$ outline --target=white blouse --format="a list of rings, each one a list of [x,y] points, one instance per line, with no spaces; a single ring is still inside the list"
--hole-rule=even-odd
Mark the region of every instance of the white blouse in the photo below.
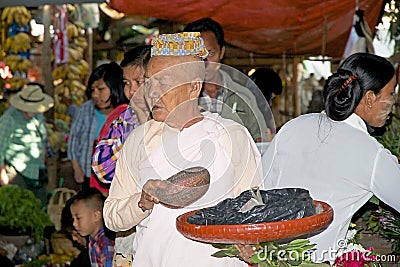
[[[360,208],[374,195],[387,204],[400,211],[400,170],[397,158],[393,155],[372,137],[368,134],[366,124],[360,117],[354,114],[344,121],[340,122],[329,119],[325,113],[303,115],[285,124],[276,136],[263,156],[264,184],[266,189],[274,188],[299,187],[308,189],[313,199],[329,203],[334,208],[334,219],[330,225],[325,231],[310,238],[311,242],[318,244],[314,260],[321,261],[333,261],[340,241],[344,239],[351,219],[355,212]]]

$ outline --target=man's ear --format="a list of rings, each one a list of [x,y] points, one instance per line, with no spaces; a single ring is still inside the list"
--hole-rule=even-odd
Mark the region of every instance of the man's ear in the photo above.
[[[191,100],[196,99],[199,97],[202,88],[202,84],[203,84],[201,79],[196,79],[192,81],[190,85],[191,90],[189,94]]]

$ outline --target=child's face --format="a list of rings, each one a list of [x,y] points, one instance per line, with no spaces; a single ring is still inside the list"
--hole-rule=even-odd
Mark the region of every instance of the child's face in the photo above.
[[[87,206],[84,201],[78,201],[72,204],[70,208],[73,219],[73,225],[76,231],[82,236],[89,236],[87,235],[94,236],[99,229],[98,224],[98,216],[100,212],[92,209]]]

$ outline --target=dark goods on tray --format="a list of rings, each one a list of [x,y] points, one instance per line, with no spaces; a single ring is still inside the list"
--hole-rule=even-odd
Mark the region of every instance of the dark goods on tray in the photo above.
[[[236,198],[223,200],[215,206],[198,210],[191,211],[178,216],[176,220],[176,226],[178,231],[187,238],[201,242],[227,244],[258,244],[262,242],[284,240],[305,235],[314,235],[329,225],[333,218],[333,210],[331,206],[324,202],[316,200],[312,200],[307,190],[299,188],[286,188],[282,189],[264,190],[253,189],[244,192]]]
[[[250,190],[242,192],[238,197],[226,199],[215,206],[203,209],[188,217],[188,223],[202,225],[216,225],[239,224],[244,224],[266,222],[273,222],[285,220],[292,220],[310,216],[315,214],[315,207],[308,191],[300,188],[286,188],[284,189],[260,190]]]

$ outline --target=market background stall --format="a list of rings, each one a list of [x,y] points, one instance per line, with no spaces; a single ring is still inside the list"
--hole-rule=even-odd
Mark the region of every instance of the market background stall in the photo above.
[[[228,1],[216,0],[212,1],[174,0],[169,1],[123,0],[110,0],[108,6],[105,2],[98,0],[79,1],[39,0],[26,1],[20,0],[1,0],[0,11],[3,12],[5,7],[23,6],[33,18],[21,26],[23,30],[8,31],[14,22],[1,21],[0,34],[0,63],[1,73],[0,85],[4,89],[13,77],[22,83],[14,88],[19,89],[29,81],[45,83],[45,91],[56,97],[56,107],[46,114],[51,125],[49,129],[57,154],[48,164],[51,182],[48,188],[52,190],[62,185],[74,188],[73,179],[70,164],[65,158],[65,139],[71,117],[65,115],[69,107],[82,103],[82,93],[86,84],[87,75],[96,65],[109,60],[120,61],[124,52],[137,45],[147,43],[154,34],[181,31],[188,22],[204,17],[210,17],[221,23],[225,31],[227,44],[226,54],[223,62],[241,71],[246,74],[253,69],[262,66],[271,68],[278,72],[284,82],[283,94],[272,101],[272,110],[278,127],[304,112],[302,106],[301,91],[311,70],[304,60],[308,60],[313,64],[328,64],[333,70],[345,55],[346,46],[354,28],[354,21],[357,10],[363,11],[365,21],[370,28],[372,37],[384,38],[377,33],[383,15],[390,19],[390,30],[385,32],[391,41],[396,42],[398,18],[398,1],[378,0],[347,0],[339,1],[293,0],[271,1],[257,0],[248,2],[237,0]],[[6,39],[24,31],[29,36],[28,47],[20,47],[13,52],[5,48]],[[69,48],[56,55],[56,36],[62,37],[63,29],[68,40]],[[24,57],[25,61],[18,59],[22,67],[9,65],[5,59],[9,55]],[[397,130],[393,130],[391,141],[384,139],[393,148],[394,154],[398,149]],[[33,34],[33,22],[43,28],[40,34]],[[393,63],[398,64],[397,45],[391,58]],[[81,10],[94,10],[93,16],[82,15]],[[380,245],[386,249],[391,244],[383,243]],[[379,245],[380,239],[372,242]],[[28,66],[27,60],[33,65]]]

